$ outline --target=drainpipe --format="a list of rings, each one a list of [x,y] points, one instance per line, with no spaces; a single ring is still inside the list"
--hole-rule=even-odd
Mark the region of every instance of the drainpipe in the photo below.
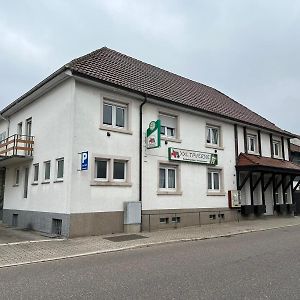
[[[144,101],[142,102],[140,106],[139,125],[140,136],[139,137],[139,201],[143,202],[142,201],[142,170],[143,152],[143,119],[142,115],[143,111],[143,106],[146,104],[147,100],[147,95],[144,96]]]
[[[7,119],[0,114],[0,118],[7,122],[8,123],[7,126],[7,137],[9,137],[9,133],[10,123],[10,119]]]

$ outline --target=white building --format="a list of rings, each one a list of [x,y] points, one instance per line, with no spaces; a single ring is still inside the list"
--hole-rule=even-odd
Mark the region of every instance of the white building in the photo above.
[[[293,136],[215,89],[187,79],[139,61],[107,48],[101,48],[64,66],[7,107],[1,111],[0,132],[2,139],[0,146],[0,180],[5,179],[3,214],[3,221],[10,225],[70,236],[112,233],[139,228],[139,218],[129,226],[124,225],[124,209],[129,202],[142,203],[142,230],[193,225],[234,220],[242,215],[251,216],[293,213],[292,190],[291,184],[295,175],[300,174],[300,168],[289,161],[289,140]],[[150,122],[157,119],[161,120],[161,147],[153,149],[146,149],[145,134]],[[228,191],[233,191],[241,189],[242,209],[230,208],[228,204]],[[87,170],[81,170],[82,153],[88,154]],[[210,160],[216,153],[217,165]]]

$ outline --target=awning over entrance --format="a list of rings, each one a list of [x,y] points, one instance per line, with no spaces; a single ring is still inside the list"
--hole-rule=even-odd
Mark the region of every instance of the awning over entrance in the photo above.
[[[272,196],[275,210],[279,213],[292,213],[294,210],[294,201],[289,200],[287,196],[289,188],[292,194],[292,199],[295,191],[300,184],[300,179],[295,187],[293,187],[293,182],[296,177],[300,175],[300,166],[289,161],[267,157],[258,156],[249,154],[241,153],[238,158],[236,167],[237,173],[237,184],[238,190],[242,190],[245,186],[247,184],[250,189],[250,202],[246,205],[242,205],[242,213],[248,215],[254,212],[258,214],[262,214],[266,212],[266,208],[265,195],[268,188],[272,187]],[[260,204],[256,205],[253,203],[257,202],[255,198],[255,192],[259,187],[261,196]],[[278,199],[278,190],[280,190],[282,194],[282,200]]]
[[[267,157],[263,157],[242,153],[238,157],[237,167],[236,165],[237,170],[265,171],[271,173],[284,173],[292,175],[300,175],[300,166],[292,162],[284,160]]]

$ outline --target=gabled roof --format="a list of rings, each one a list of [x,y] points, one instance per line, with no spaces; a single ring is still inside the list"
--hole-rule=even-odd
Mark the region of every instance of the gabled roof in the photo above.
[[[186,106],[234,120],[275,131],[285,135],[288,134],[271,122],[215,89],[205,85],[172,73],[115,51],[105,47],[71,61],[66,67],[77,73],[94,79],[106,82],[167,101],[172,103]]]
[[[237,167],[239,169],[256,168],[261,170],[265,169],[266,170],[282,170],[282,171],[300,174],[300,166],[290,161],[283,160],[281,159],[276,159],[268,157],[262,157],[255,155],[241,153],[238,158]]]
[[[205,85],[172,73],[149,64],[143,62],[105,47],[73,60],[52,74],[29,91],[6,107],[0,113],[2,114],[19,105],[28,97],[50,81],[66,71],[71,70],[73,74],[122,88],[145,95],[150,96],[158,100],[183,106],[236,121],[273,131],[286,136],[293,137],[294,135],[281,129],[271,122],[217,90]]]

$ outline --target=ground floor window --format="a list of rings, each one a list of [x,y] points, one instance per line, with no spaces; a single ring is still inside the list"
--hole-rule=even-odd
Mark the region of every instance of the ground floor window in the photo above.
[[[36,183],[38,182],[39,172],[39,164],[37,163],[38,164],[34,164],[33,168],[34,167],[33,182]]]
[[[16,169],[15,172],[15,180],[14,185],[17,185],[15,186],[19,185],[20,175],[20,169]]]
[[[98,182],[105,182],[110,183],[108,182],[117,183],[124,183],[129,181],[129,159],[107,158],[102,158],[98,157],[94,159],[96,160],[95,161],[94,180]]]
[[[176,178],[177,172],[177,168],[176,166],[160,165],[159,170],[159,188],[162,190],[169,190],[173,191],[176,190],[177,186],[177,182]]]
[[[221,170],[217,170],[209,169],[208,172],[208,191],[210,191],[217,192],[221,190]]]

